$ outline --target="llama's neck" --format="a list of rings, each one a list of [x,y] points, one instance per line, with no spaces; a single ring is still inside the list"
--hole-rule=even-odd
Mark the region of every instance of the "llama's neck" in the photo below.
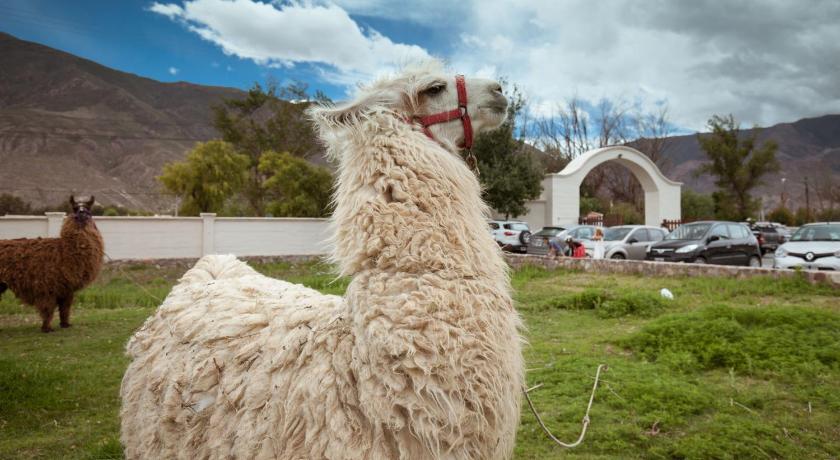
[[[61,256],[66,259],[66,265],[82,271],[98,271],[104,256],[104,244],[100,233],[92,220],[81,226],[71,217],[65,220],[60,233],[61,251]]]
[[[434,272],[450,277],[506,279],[504,262],[487,228],[486,219],[487,208],[480,198],[480,186],[475,176],[455,154],[447,151],[404,123],[385,117],[375,132],[345,140],[343,145],[332,147],[339,152],[341,159],[336,197],[334,255],[344,274],[354,274],[364,270],[422,273]]]

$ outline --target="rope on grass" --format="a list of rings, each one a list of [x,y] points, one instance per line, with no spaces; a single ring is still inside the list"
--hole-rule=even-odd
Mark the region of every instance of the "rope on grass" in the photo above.
[[[138,282],[130,275],[123,269],[119,263],[114,264],[120,273],[127,278],[130,282],[136,286],[148,296],[157,302],[158,306],[162,303],[162,299],[155,295],[144,286]],[[109,262],[117,262],[106,253],[103,253]]]
[[[529,392],[540,387],[542,384],[536,386],[529,389],[523,389],[523,392],[530,408],[537,420],[544,433],[553,441],[562,447],[569,448],[573,448],[579,445],[583,440],[590,422],[589,414],[592,406],[599,381],[601,370],[608,368],[603,364],[599,364],[597,369],[594,383],[588,405],[584,416],[582,420],[582,430],[577,440],[572,443],[564,443],[554,436],[546,426],[535,407],[529,395]]]

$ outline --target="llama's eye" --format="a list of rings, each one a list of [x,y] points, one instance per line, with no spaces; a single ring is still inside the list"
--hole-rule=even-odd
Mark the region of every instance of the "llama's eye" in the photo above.
[[[444,90],[445,90],[446,86],[445,84],[439,84],[432,86],[423,91],[423,95],[424,94],[428,96],[435,96],[439,94]]]

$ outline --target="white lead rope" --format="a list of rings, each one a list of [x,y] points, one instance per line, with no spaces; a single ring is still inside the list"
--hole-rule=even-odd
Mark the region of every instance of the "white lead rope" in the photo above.
[[[577,440],[571,444],[562,442],[550,432],[542,420],[529,396],[529,392],[542,385],[539,385],[523,391],[530,408],[542,429],[549,438],[557,444],[566,448],[573,448],[579,445],[583,440],[590,422],[589,414],[593,403],[602,368],[606,369],[606,365],[600,363],[596,372],[595,380],[592,391],[586,411],[582,421],[582,430]]]

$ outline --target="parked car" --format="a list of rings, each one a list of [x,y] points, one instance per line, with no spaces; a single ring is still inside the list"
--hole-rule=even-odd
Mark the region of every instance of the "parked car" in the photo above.
[[[658,227],[637,225],[625,225],[621,226],[610,227],[604,231],[604,257],[612,259],[622,259],[643,260],[645,259],[647,247],[653,243],[661,241],[667,233],[664,229]],[[586,248],[587,255],[591,257],[594,249],[595,240],[583,240],[583,243]]]
[[[745,224],[733,222],[711,221],[702,221],[682,225],[669,234],[661,241],[650,246],[646,254],[645,260],[677,262],[706,263],[724,265],[743,265],[761,267],[761,254],[757,239]]]
[[[494,220],[488,222],[490,228],[495,240],[503,249],[518,252],[526,252],[531,233],[527,223],[520,221],[504,221]]]
[[[586,242],[584,241],[589,240],[595,235],[596,226],[590,225],[572,225],[549,240],[558,243],[561,252],[565,251],[566,247],[565,240],[569,237],[577,241]]]
[[[544,227],[539,231],[531,235],[527,248],[527,254],[546,255],[549,251],[549,241],[565,230],[565,227],[555,226],[553,227]]]
[[[762,254],[774,251],[782,244],[784,244],[791,235],[790,231],[784,225],[773,222],[755,222],[750,225],[751,230],[758,240]]]
[[[840,222],[827,222],[825,223],[815,223],[803,225],[791,236],[789,241],[781,245],[775,252],[774,268],[800,268],[810,270],[829,270],[840,271]]]

